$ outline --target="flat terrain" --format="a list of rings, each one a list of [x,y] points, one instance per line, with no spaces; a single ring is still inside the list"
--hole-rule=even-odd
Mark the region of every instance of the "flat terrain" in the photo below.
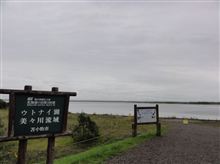
[[[163,132],[165,132],[162,137],[154,137],[151,139],[144,139],[141,145],[130,149],[126,152],[118,155],[106,161],[107,164],[131,164],[135,163],[140,164],[162,164],[167,163],[172,164],[220,164],[220,121],[206,121],[190,120],[189,125],[183,125],[181,119],[161,119],[163,127]],[[55,150],[55,158],[57,159],[71,155],[75,155],[85,151],[97,146],[101,146],[109,143],[114,145],[108,145],[105,147],[115,149],[114,143],[118,141],[122,142],[131,136],[131,124],[134,118],[130,117],[109,115],[99,115],[93,114],[89,116],[98,124],[100,132],[99,142],[94,145],[91,145],[87,147],[79,147],[72,138],[71,136],[67,137],[61,137],[56,139]],[[47,139],[28,140],[27,157],[27,164],[44,162],[46,157],[46,153]],[[18,142],[8,142],[9,146],[5,146],[4,150],[0,150],[0,164],[3,163],[12,164],[16,163],[17,149]],[[138,133],[142,134],[147,132],[148,135],[150,133],[155,134],[155,125],[138,126]],[[77,114],[69,114],[68,119],[68,130],[71,130],[77,123]],[[4,127],[5,133],[7,132],[8,110],[0,110],[0,117],[5,126]],[[96,158],[103,155],[103,151],[97,153]],[[91,159],[89,163],[96,163],[97,160]],[[110,155],[102,159],[104,160],[108,159]],[[129,138],[129,144],[132,143]],[[115,148],[121,149],[121,146]],[[68,164],[73,162],[64,162]],[[98,149],[97,150],[103,150],[103,148]]]
[[[127,117],[123,116],[109,115],[106,114],[100,115],[94,113],[90,115],[91,119],[96,122],[99,128],[100,134],[99,142],[93,145],[81,147],[78,146],[71,136],[64,137],[60,137],[56,138],[55,149],[55,158],[61,158],[61,157],[79,153],[87,150],[94,146],[109,143],[120,140],[124,139],[131,136],[131,126],[133,119],[131,116]],[[34,163],[35,164],[40,162],[45,161],[46,157],[47,139],[34,139],[28,141],[27,152],[27,163],[30,164]],[[17,148],[18,142],[14,141],[15,142],[10,142],[6,143],[11,145],[6,147],[2,150],[0,148],[0,164],[4,163],[11,164],[16,163],[17,152]],[[78,114],[68,113],[68,130],[72,130],[75,125],[78,124],[77,118]],[[7,133],[8,117],[8,110],[0,110],[0,117],[4,125],[5,134]],[[140,133],[144,133],[144,132],[152,130],[154,134],[155,129],[155,125],[150,125],[146,126],[143,126],[138,129]]]
[[[204,123],[195,121],[194,122],[184,126],[180,120],[167,120],[169,127],[168,132],[161,137],[157,137],[150,140],[128,151],[110,159],[105,164],[220,164],[220,127],[219,121],[215,123],[209,122]]]

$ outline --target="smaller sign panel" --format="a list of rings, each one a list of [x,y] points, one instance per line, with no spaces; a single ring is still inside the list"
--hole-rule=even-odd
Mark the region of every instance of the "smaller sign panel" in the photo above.
[[[65,105],[68,100],[67,101],[66,96],[46,95],[29,95],[17,94],[15,97],[15,106],[14,127],[14,136],[38,135],[44,134],[48,134],[61,133],[63,130],[64,118],[64,114],[68,113],[64,111],[68,109]]]
[[[157,116],[156,109],[137,109],[137,123],[153,123],[157,121]]]

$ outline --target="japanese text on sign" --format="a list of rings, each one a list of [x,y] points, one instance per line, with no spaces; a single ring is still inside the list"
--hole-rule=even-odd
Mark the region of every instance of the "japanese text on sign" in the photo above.
[[[16,95],[16,103],[15,116],[16,114],[14,125],[14,136],[25,135],[47,134],[50,133],[58,133],[62,132],[62,126],[63,118],[65,107],[65,101],[66,101],[65,97],[61,96],[34,96],[20,95]]]

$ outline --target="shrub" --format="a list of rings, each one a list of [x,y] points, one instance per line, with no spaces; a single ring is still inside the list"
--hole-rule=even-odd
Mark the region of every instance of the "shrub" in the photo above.
[[[5,155],[4,150],[5,152],[5,143],[1,143],[0,146],[0,161],[3,161],[3,159]],[[4,125],[0,116],[0,136],[3,136],[4,134]]]
[[[13,155],[12,157],[12,152],[9,151],[9,148],[10,150],[13,146],[14,148],[15,143],[9,142],[1,142],[0,145],[0,163],[15,163],[15,159]],[[1,117],[0,118],[0,136],[6,135],[5,134],[5,129],[4,124]]]
[[[0,136],[3,136],[4,134],[4,125],[2,120],[0,116]]]
[[[6,108],[7,107],[7,103],[4,101],[0,99],[0,110],[2,108]]]
[[[87,142],[81,142],[81,144],[86,144],[94,142],[98,140],[99,132],[98,126],[97,126],[95,122],[91,120],[91,119],[88,114],[82,113],[78,116],[78,125],[75,126],[73,130],[73,137],[74,141],[78,142],[87,140],[85,141]]]

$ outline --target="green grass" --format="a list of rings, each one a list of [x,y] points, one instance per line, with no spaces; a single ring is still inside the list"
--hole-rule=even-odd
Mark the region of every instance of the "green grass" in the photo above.
[[[0,109],[0,117],[2,121],[5,126],[4,126],[6,130],[8,126],[8,110],[4,109]]]
[[[149,133],[147,134],[135,137],[130,137],[123,140],[114,142],[110,144],[101,145],[90,149],[86,151],[75,155],[71,155],[55,160],[55,164],[88,164],[86,163],[95,164],[102,163],[107,159],[110,157],[129,149],[139,144],[148,139],[149,139],[156,135],[152,133]]]
[[[99,128],[100,136],[98,144],[111,143],[116,141],[125,139],[131,136],[131,126],[133,119],[131,116],[106,115],[92,114],[94,115],[90,115],[91,119],[96,122]],[[60,158],[69,155],[78,153],[83,152],[91,148],[91,145],[87,147],[80,147],[74,143],[72,137],[69,136],[65,137],[57,137],[55,143],[55,158]],[[32,140],[28,140],[27,151],[27,163],[29,164],[33,163],[37,163],[41,161],[45,161],[46,155],[47,139],[34,139]],[[13,146],[6,150],[8,153],[7,159],[3,159],[10,163],[15,163],[16,159],[18,141],[12,142]],[[155,133],[155,125],[147,125],[143,126],[138,126],[138,133],[142,134],[147,132],[148,133]],[[77,114],[68,113],[68,130],[71,130],[77,123]],[[0,110],[0,116],[4,123],[5,127],[5,134],[7,133],[8,117],[8,110]],[[162,124],[164,128],[167,125]],[[1,164],[1,159],[0,162]]]

